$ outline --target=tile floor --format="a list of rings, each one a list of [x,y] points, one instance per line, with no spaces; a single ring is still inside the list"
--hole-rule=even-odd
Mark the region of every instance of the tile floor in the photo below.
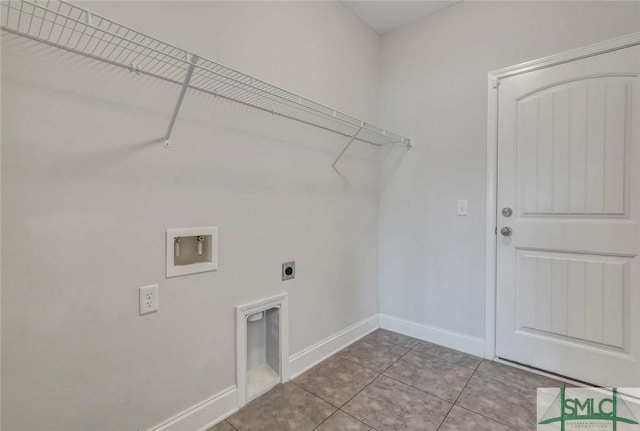
[[[207,431],[437,431],[535,431],[536,387],[558,387],[565,384],[552,379],[388,331],[379,329],[339,352],[290,382],[278,386],[271,391],[248,404],[239,411]]]

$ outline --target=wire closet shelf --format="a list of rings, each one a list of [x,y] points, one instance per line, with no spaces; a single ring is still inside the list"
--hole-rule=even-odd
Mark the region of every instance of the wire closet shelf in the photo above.
[[[137,74],[147,75],[176,84],[182,87],[165,136],[165,145],[169,147],[171,132],[186,90],[194,90],[339,134],[350,139],[348,146],[355,140],[377,146],[397,144],[412,146],[409,139],[383,129],[215,62],[122,25],[67,2],[56,1],[0,0],[1,30],[15,34],[116,66],[125,68]]]

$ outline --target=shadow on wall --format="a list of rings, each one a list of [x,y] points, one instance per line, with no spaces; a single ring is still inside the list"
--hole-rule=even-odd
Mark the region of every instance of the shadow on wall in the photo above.
[[[358,142],[351,147],[340,164],[343,169],[338,172],[331,170],[331,163],[347,142],[348,138],[197,92],[187,92],[174,132],[173,148],[164,148],[162,139],[181,87],[152,77],[133,74],[129,71],[13,35],[3,38],[3,51],[12,54],[12,62],[3,64],[3,80],[6,84],[47,95],[60,103],[60,109],[73,104],[108,106],[108,116],[102,111],[91,119],[97,129],[104,129],[104,123],[113,131],[113,135],[96,134],[93,142],[73,142],[76,138],[68,133],[78,120],[65,115],[56,127],[70,140],[63,146],[45,142],[29,142],[32,151],[49,155],[33,159],[43,172],[53,172],[60,181],[77,179],[78,175],[90,178],[120,169],[123,162],[138,163],[140,158],[146,159],[136,173],[112,177],[113,181],[123,181],[123,188],[129,180],[151,179],[157,184],[175,185],[175,174],[166,175],[161,172],[195,169],[214,169],[242,179],[227,183],[224,187],[267,192],[276,189],[293,193],[328,194],[334,192],[327,185],[336,184],[341,190],[358,195],[369,195],[376,192],[368,174],[364,176],[353,173],[377,169],[378,157],[377,148]],[[51,74],[65,74],[71,68],[76,71],[73,79],[42,79],[30,68],[34,58],[51,66]],[[145,127],[142,136],[152,129],[155,136],[123,142],[117,129],[139,129],[130,135],[141,135],[138,123],[153,123],[154,127]],[[224,154],[225,160],[202,157],[203,146],[212,147],[206,151]],[[298,173],[298,158],[311,159],[314,172],[310,172],[308,166]],[[180,176],[180,184],[198,188],[211,187],[196,181],[190,184],[188,178]],[[291,182],[291,173],[301,180]],[[132,117],[141,119],[133,122]]]
[[[379,184],[381,191],[385,189],[385,187],[394,177],[397,171],[407,155],[407,153],[413,149],[405,145],[394,145],[386,149],[384,149],[380,156],[380,171],[379,173],[380,177]]]

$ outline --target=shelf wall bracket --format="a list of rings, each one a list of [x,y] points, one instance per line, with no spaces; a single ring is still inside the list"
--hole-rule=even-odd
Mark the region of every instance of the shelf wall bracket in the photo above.
[[[332,168],[335,172],[336,170],[336,165],[338,162],[342,157],[353,142],[354,142],[358,135],[362,130],[364,126],[365,125],[361,125],[359,129],[356,132],[351,138],[347,144],[343,149],[334,162],[333,161]]]
[[[180,94],[172,114],[168,115],[166,133],[159,136],[158,144],[163,141],[167,147],[171,145],[172,132],[186,91],[193,91],[219,98],[336,134],[345,142],[361,127],[355,140],[379,147],[398,144],[410,144],[409,139],[317,102],[268,83],[169,43],[157,39],[104,17],[64,0],[47,1],[41,0],[0,0],[0,30],[33,40],[129,71],[136,75],[153,77],[180,87],[174,97]]]
[[[195,55],[193,55],[183,82],[171,119],[164,138],[164,147],[171,147],[171,136],[174,125],[185,95],[190,83],[196,63],[199,58]]]

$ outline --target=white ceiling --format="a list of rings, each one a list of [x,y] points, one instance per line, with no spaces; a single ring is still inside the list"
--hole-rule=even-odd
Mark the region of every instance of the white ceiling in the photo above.
[[[384,34],[418,19],[448,7],[458,2],[454,0],[446,1],[414,1],[392,0],[356,1],[344,0],[344,3],[356,14],[379,34]]]

